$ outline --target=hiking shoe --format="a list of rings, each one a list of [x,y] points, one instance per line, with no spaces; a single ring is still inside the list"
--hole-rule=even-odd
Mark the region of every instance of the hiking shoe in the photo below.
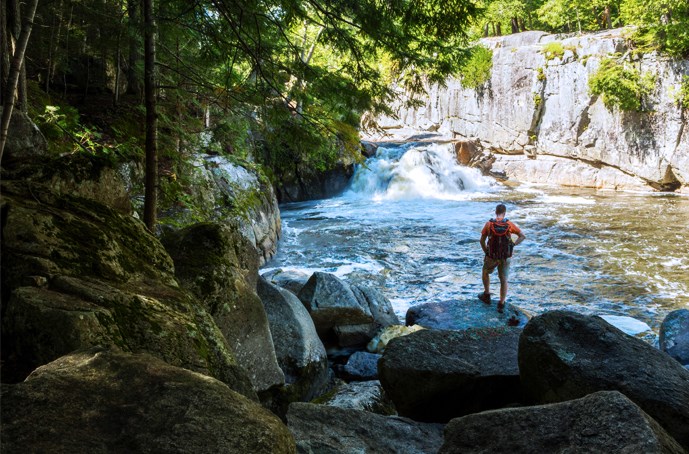
[[[505,302],[499,302],[497,306],[497,311],[502,314],[504,311],[505,306]]]
[[[478,299],[484,303],[490,305],[491,303],[490,293],[487,293],[483,292],[485,293],[481,293],[478,295]]]

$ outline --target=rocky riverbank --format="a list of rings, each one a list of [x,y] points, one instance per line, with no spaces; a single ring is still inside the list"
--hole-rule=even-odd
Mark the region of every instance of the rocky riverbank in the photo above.
[[[408,107],[408,96],[401,92],[401,101],[392,108],[397,116],[377,118],[379,125],[391,132],[405,127],[419,131],[438,132],[452,140],[476,149],[473,161],[494,172],[504,172],[509,178],[525,182],[547,183],[583,187],[625,189],[654,189],[689,192],[689,140],[686,111],[676,101],[683,79],[689,75],[689,61],[671,59],[655,53],[636,55],[634,64],[640,73],[652,77],[654,84],[643,112],[630,112],[605,107],[601,97],[590,93],[588,82],[603,60],[632,52],[624,29],[577,36],[560,36],[534,31],[481,40],[481,44],[493,51],[491,78],[478,89],[463,88],[458,78],[450,78],[443,84],[427,84],[419,107]],[[557,55],[546,52],[545,45],[556,46],[563,51]]]
[[[99,194],[127,194],[117,173],[104,162],[70,157],[19,162],[2,169],[2,394],[0,440],[3,452],[266,452],[483,452],[537,452],[546,449],[624,452],[685,452],[689,447],[689,362],[689,310],[670,313],[661,331],[660,350],[611,326],[601,318],[556,311],[532,317],[513,305],[501,315],[477,300],[454,301],[412,308],[403,327],[384,294],[375,288],[350,284],[324,272],[311,275],[275,272],[259,277],[259,262],[266,257],[239,224],[223,219],[164,229],[159,238],[149,233],[133,214],[127,198]]]

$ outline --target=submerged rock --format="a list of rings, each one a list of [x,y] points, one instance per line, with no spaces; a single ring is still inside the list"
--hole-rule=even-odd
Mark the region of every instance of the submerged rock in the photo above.
[[[671,312],[665,318],[660,327],[660,349],[684,365],[689,365],[689,310],[685,309],[680,309]]]
[[[551,311],[533,318],[524,329],[519,342],[519,367],[522,384],[533,399],[540,403],[559,402],[579,398],[596,391],[615,390],[622,392],[657,421],[685,448],[689,448],[689,372],[669,356],[640,340],[625,334],[598,317],[582,315],[566,311]]]
[[[95,348],[90,350],[72,353],[34,371],[25,382],[14,385],[2,385],[2,425],[0,433],[3,452],[81,452],[98,453],[121,452],[161,453],[215,453],[220,452],[295,453],[294,439],[280,420],[256,403],[235,392],[219,381],[181,368],[171,366],[147,354],[126,354]]]
[[[429,303],[413,306],[406,312],[406,325],[419,325],[427,328],[449,330],[465,330],[471,328],[491,327],[496,328],[507,326],[523,327],[528,321],[530,316],[517,306],[507,303],[503,313],[498,313],[496,309],[496,302],[489,306],[477,299],[461,301],[448,301],[436,303]]]
[[[171,232],[163,237],[163,242],[175,263],[175,273],[180,283],[194,294],[210,313],[231,347],[238,362],[248,374],[256,391],[261,391],[284,383],[284,376],[278,365],[265,310],[256,292],[256,284],[258,276],[258,256],[252,244],[235,227],[213,223],[200,223],[175,232]]]
[[[421,421],[445,422],[454,417],[520,402],[522,398],[517,361],[517,351],[520,329],[503,327],[474,329],[460,331],[422,330],[412,334],[394,339],[389,343],[379,363],[380,380],[387,394],[393,401],[400,415]]]
[[[681,454],[685,451],[657,422],[621,393],[614,391],[596,392],[582,398],[561,403],[529,407],[495,410],[466,416],[450,421],[445,429],[445,441],[439,452],[443,454],[464,454],[492,452],[518,452],[531,453],[548,452],[671,453]]]
[[[364,411],[303,403],[292,403],[287,416],[289,429],[295,437],[298,453],[338,454],[343,453],[389,453],[412,454],[437,452],[442,443],[442,425],[415,422],[405,418],[379,415]]]
[[[128,352],[147,352],[173,365],[186,368],[218,378],[246,396],[257,398],[245,373],[238,365],[224,337],[210,315],[190,294],[179,287],[174,275],[172,261],[158,240],[149,233],[141,222],[93,201],[77,197],[57,196],[44,184],[3,181],[2,275],[3,305],[2,327],[3,381],[21,381],[34,369],[74,350],[99,345],[112,346]]]
[[[285,374],[285,387],[275,388],[261,397],[277,414],[284,415],[290,402],[307,401],[320,395],[325,391],[329,381],[328,360],[325,348],[318,335],[312,320],[303,305],[295,295],[270,283],[261,276],[258,283],[258,292],[266,312],[279,366]]]

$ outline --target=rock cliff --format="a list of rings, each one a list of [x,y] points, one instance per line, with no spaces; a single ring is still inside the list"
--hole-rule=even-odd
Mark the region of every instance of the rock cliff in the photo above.
[[[589,93],[588,80],[599,68],[602,60],[617,54],[624,54],[630,50],[623,28],[583,36],[565,37],[534,31],[482,40],[481,44],[493,50],[493,65],[490,80],[478,89],[463,89],[458,78],[449,78],[444,85],[428,85],[420,107],[407,107],[405,95],[393,108],[398,117],[379,117],[378,124],[386,129],[405,127],[442,132],[461,142],[475,142],[479,151],[495,157],[492,168],[520,181],[549,183],[598,188],[677,190],[689,193],[689,141],[688,114],[679,107],[678,94],[683,78],[689,75],[689,61],[671,59],[655,53],[638,56],[634,63],[641,73],[655,76],[655,87],[648,98],[648,112],[627,112],[607,108],[600,97]],[[560,56],[545,55],[544,44],[560,42],[564,53]]]

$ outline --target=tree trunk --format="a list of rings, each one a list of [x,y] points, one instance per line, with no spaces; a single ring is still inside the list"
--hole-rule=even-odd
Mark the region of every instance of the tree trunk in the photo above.
[[[512,17],[511,20],[511,32],[514,34],[519,32],[519,29],[518,20],[516,17]]]
[[[157,159],[157,120],[155,59],[156,45],[156,24],[154,14],[154,0],[144,0],[145,46],[144,47],[145,78],[144,82],[146,113],[146,165],[144,211],[144,222],[149,231],[154,232],[156,223],[157,205],[157,182],[158,178]]]
[[[9,34],[7,24],[7,18],[6,11],[7,5],[6,3],[0,7],[0,59],[0,105],[4,104],[4,97],[6,90],[7,81],[9,73],[10,61],[10,55],[11,55],[9,43]]]
[[[498,36],[502,36],[501,28],[501,24],[499,23],[497,23],[496,26],[496,35]]]
[[[610,29],[612,28],[611,15],[611,10],[609,5],[605,5],[604,14],[604,20],[605,28]]]
[[[483,37],[486,38],[489,36],[489,23],[486,23],[483,30]]]
[[[15,98],[14,94],[17,89],[21,71],[24,61],[24,57],[30,36],[37,7],[38,0],[31,0],[25,18],[21,33],[17,42],[9,73],[7,85],[7,90],[4,99],[2,118],[0,124],[0,163],[1,161],[6,141]]]
[[[141,83],[137,69],[141,60],[139,34],[141,29],[140,24],[139,6],[140,2],[137,0],[127,0],[127,13],[129,17],[129,53],[127,75],[127,93],[137,96],[141,96]]]
[[[520,31],[523,32],[527,31],[526,22],[524,19],[525,18],[519,18],[519,23]]]

